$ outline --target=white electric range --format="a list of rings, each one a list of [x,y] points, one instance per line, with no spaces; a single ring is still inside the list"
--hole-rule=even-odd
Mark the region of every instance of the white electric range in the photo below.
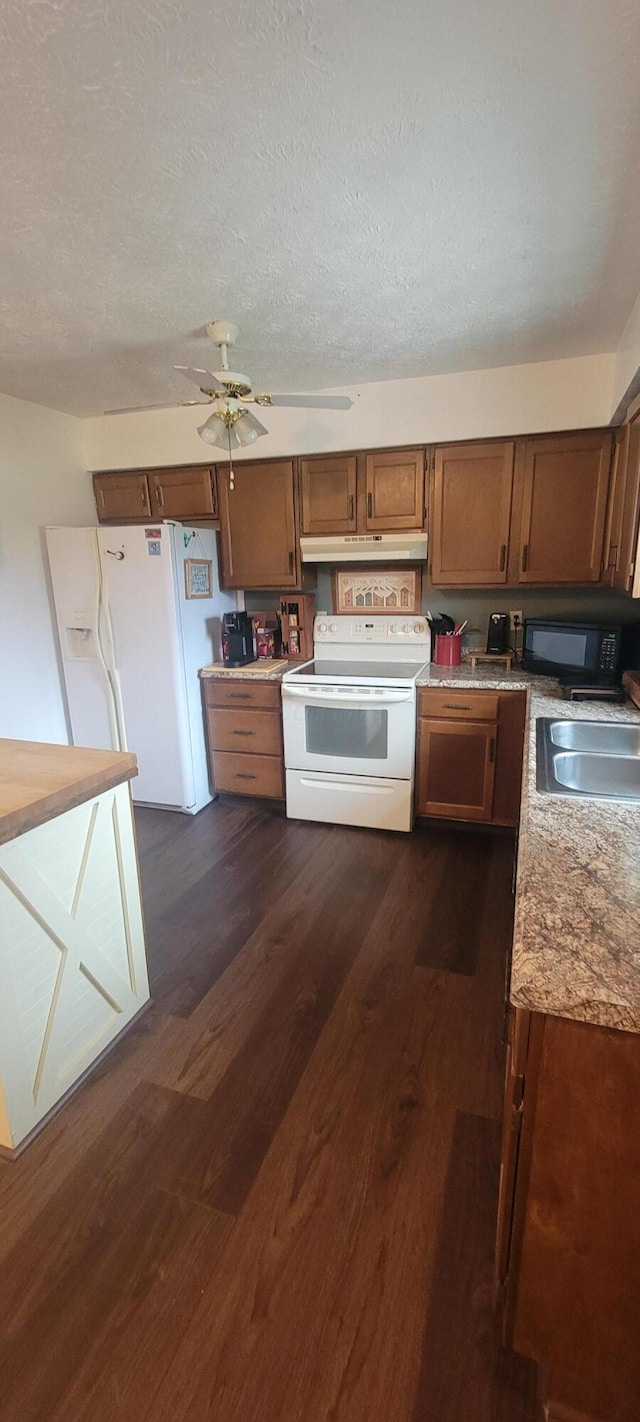
[[[429,624],[423,616],[365,615],[317,616],[314,625],[314,659],[284,674],[282,685],[287,811],[289,817],[409,832],[412,826],[416,712],[416,680],[430,659],[431,643]]]

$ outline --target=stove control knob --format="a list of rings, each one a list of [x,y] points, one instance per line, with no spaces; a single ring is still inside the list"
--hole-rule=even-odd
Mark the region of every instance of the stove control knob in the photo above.
[[[338,629],[337,625],[336,623],[332,623],[329,628],[330,633],[337,633]]]
[[[424,626],[420,623],[415,623],[413,629],[414,633],[418,635],[424,632]]]
[[[389,628],[390,635],[391,634],[396,634],[398,630],[397,626],[393,623]]]
[[[405,624],[402,629],[403,633],[411,633],[412,629],[411,625],[409,624]]]
[[[317,629],[320,634],[323,634],[327,632],[327,624],[323,622],[319,624]]]

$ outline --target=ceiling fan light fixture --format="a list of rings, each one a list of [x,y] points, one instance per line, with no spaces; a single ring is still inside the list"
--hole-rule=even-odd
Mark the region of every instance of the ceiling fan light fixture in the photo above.
[[[239,445],[244,446],[252,443],[267,432],[265,428],[255,416],[248,410],[244,409],[239,411],[233,426],[233,430]]]
[[[202,426],[198,427],[197,432],[200,437],[205,443],[228,450],[230,446],[237,447],[238,442],[235,436],[235,432],[226,422],[221,413],[214,412]]]

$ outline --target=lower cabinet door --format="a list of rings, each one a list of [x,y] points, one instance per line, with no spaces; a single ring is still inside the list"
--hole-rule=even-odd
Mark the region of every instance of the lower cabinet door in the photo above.
[[[497,723],[489,721],[458,721],[420,717],[418,724],[418,750],[416,808],[418,814],[464,820],[491,821],[493,808],[497,729]]]

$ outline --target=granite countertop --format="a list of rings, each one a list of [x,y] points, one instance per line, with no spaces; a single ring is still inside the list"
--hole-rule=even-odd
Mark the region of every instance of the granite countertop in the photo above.
[[[58,816],[98,794],[137,775],[137,760],[133,753],[87,749],[71,746],[5,739],[0,739],[0,844],[4,844],[29,830]]]
[[[281,659],[275,659],[273,668],[269,667],[268,658],[260,664],[261,671],[248,671],[242,668],[233,668],[220,665],[213,665],[201,668],[199,674],[202,679],[229,679],[246,681],[252,684],[260,684],[264,682],[281,682],[284,673],[295,666],[299,666],[300,662],[282,664]]]
[[[542,793],[536,789],[536,721],[540,717],[640,723],[640,711],[630,702],[624,705],[565,701],[556,680],[532,676],[515,667],[509,672],[496,666],[473,669],[467,663],[457,668],[430,667],[417,685],[527,691],[528,702],[515,900],[515,913],[510,998],[515,1006],[596,1024],[640,1032],[640,804]]]

